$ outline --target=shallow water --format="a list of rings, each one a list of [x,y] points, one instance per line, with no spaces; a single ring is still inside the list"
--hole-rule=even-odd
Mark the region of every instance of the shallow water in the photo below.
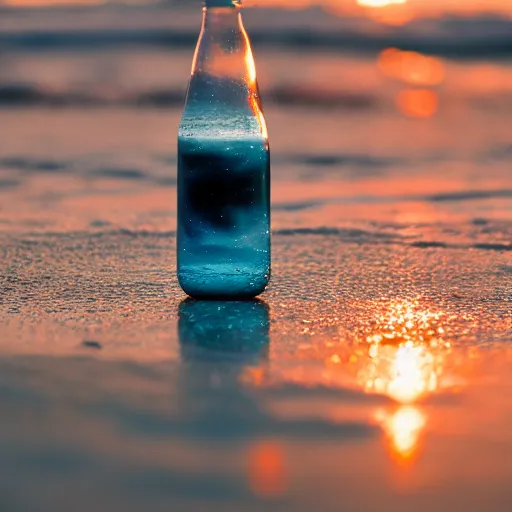
[[[511,501],[512,453],[512,350],[512,196],[509,63],[443,60],[447,78],[437,89],[440,103],[430,117],[408,118],[395,95],[408,85],[385,76],[372,56],[318,52],[304,57],[300,71],[288,65],[297,56],[290,48],[272,52],[261,46],[256,55],[269,128],[273,153],[273,278],[261,302],[215,304],[186,301],[175,277],[176,194],[176,136],[181,112],[178,99],[146,102],[132,101],[143,91],[185,88],[191,55],[185,50],[139,49],[127,51],[16,50],[1,57],[22,77],[32,76],[36,89],[69,98],[67,103],[39,102],[2,105],[0,148],[0,402],[3,412],[0,428],[1,510],[19,512],[67,510],[280,510],[506,510]],[[98,99],[85,106],[75,95],[77,85]],[[57,16],[40,23],[59,24]]]

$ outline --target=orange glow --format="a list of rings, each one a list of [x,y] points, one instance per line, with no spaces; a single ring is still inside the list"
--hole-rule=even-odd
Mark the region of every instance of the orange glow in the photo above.
[[[286,491],[285,478],[284,455],[282,446],[278,442],[264,441],[255,442],[250,448],[249,459],[249,478],[252,491],[259,496],[266,497],[274,497],[282,495]]]
[[[410,51],[404,51],[394,48],[387,48],[380,53],[378,60],[378,66],[381,72],[390,77],[408,84],[418,86],[435,86],[443,83],[445,76],[445,66],[441,59]]]
[[[450,349],[450,344],[443,339],[444,330],[440,323],[442,314],[422,310],[417,300],[392,304],[387,315],[381,316],[378,320],[376,333],[367,336],[369,364],[360,373],[359,378],[367,391],[387,395],[400,403],[409,404],[438,389],[446,349]]]
[[[438,109],[439,104],[438,95],[435,91],[424,89],[407,89],[398,93],[396,100],[397,106],[401,113],[408,117],[419,118],[429,118],[434,116]]]
[[[239,14],[239,23],[241,28],[242,36],[244,37],[246,49],[245,61],[248,72],[248,81],[250,86],[254,87],[257,81],[257,75],[255,63],[250,40],[246,31],[243,25],[241,14]]]
[[[387,316],[379,317],[377,332],[366,337],[369,344],[368,354],[370,363],[359,376],[367,391],[385,394],[402,403],[411,403],[426,395],[435,391],[439,385],[439,375],[442,369],[443,349],[449,348],[449,344],[443,340],[444,329],[439,323],[442,315],[419,309],[418,301],[392,304]]]
[[[412,11],[402,7],[398,8],[397,6],[391,6],[388,8],[370,10],[367,14],[370,18],[379,23],[394,26],[403,26],[412,21],[415,17]]]
[[[391,413],[387,411],[377,411],[376,418],[386,434],[392,454],[399,462],[412,459],[418,448],[420,435],[427,422],[425,414],[417,407],[412,404],[422,398],[437,391],[441,386],[441,377],[447,352],[451,344],[444,339],[445,330],[442,325],[443,314],[422,309],[419,299],[414,301],[400,301],[390,304],[388,311],[377,319],[375,331],[367,336],[369,361],[359,373],[358,379],[368,392],[387,395],[403,405]]]
[[[266,139],[268,139],[268,131],[266,121],[263,113],[261,107],[261,103],[259,98],[259,94],[256,92],[252,92],[250,96],[251,109],[257,117],[261,130],[262,135]]]
[[[242,370],[240,377],[240,382],[250,386],[259,387],[263,385],[265,376],[265,370],[261,367],[257,367],[247,366]]]
[[[389,448],[394,457],[397,462],[403,462],[411,460],[417,453],[421,434],[426,425],[426,416],[421,410],[414,406],[402,406],[392,414],[381,412],[377,414],[376,419],[382,426],[389,442]]]
[[[436,390],[438,383],[436,369],[436,360],[426,347],[421,345],[414,345],[412,341],[398,347],[390,346],[379,347],[375,345],[370,348],[370,356],[374,362],[377,375],[367,381],[366,386],[368,390],[387,395],[402,403],[410,403],[427,394]]]
[[[419,299],[413,300],[396,301],[390,304],[385,314],[380,315],[377,319],[376,332],[367,337],[367,341],[370,345],[375,346],[390,344],[397,346],[401,344],[418,343],[426,343],[436,347],[442,344],[446,344],[443,338],[445,331],[441,325],[442,313],[425,310],[421,305]]]
[[[379,8],[389,6],[391,5],[404,4],[408,1],[406,0],[357,0],[357,2],[360,6],[367,7]]]
[[[406,24],[412,20],[415,16],[415,11],[411,9],[406,0],[361,0],[349,2],[337,1],[325,2],[324,9],[335,14],[341,16],[360,15],[370,18],[379,23],[390,25],[401,26]]]
[[[326,10],[341,16],[362,15],[371,18],[380,23],[399,25],[404,24],[413,19],[420,18],[436,18],[447,15],[472,16],[484,13],[489,14],[512,15],[512,4],[507,0],[453,0],[449,1],[443,0],[245,0],[244,5],[248,7],[279,7],[289,9],[299,9],[319,5]]]
[[[249,100],[251,109],[258,120],[260,126],[261,132],[265,139],[268,139],[268,131],[266,121],[262,109],[257,80],[257,75],[255,62],[249,37],[243,25],[241,15],[238,16],[242,34],[245,40],[246,47],[245,62],[248,73],[247,80],[249,88]]]
[[[407,0],[357,0],[357,4],[365,9],[365,13],[367,16],[380,23],[389,25],[400,26],[404,25],[411,21],[414,17],[412,11],[406,6]]]
[[[192,62],[191,71],[191,75],[193,75],[197,67],[200,46],[205,32],[205,15],[203,15],[203,20],[198,40],[193,57]]]

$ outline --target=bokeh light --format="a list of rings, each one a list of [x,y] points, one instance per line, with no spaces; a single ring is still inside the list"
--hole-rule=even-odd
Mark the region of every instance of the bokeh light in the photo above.
[[[257,495],[266,498],[276,497],[282,495],[286,490],[284,454],[283,448],[279,442],[267,440],[254,441],[250,446],[248,459],[249,463],[249,478],[251,490]]]
[[[401,113],[408,117],[415,118],[422,118],[424,119],[433,117],[439,109],[439,99],[438,94],[436,91],[425,89],[406,89],[399,92],[396,98],[396,105]]]
[[[390,5],[405,4],[407,0],[357,0],[357,3],[362,6],[369,7],[374,7],[376,8],[388,6]]]
[[[417,454],[423,429],[425,428],[427,421],[426,415],[417,407],[408,405],[398,408],[394,413],[388,413],[383,411],[379,411],[376,416],[384,431],[388,441],[388,446],[393,457],[397,462],[402,463],[412,460]]]
[[[416,86],[436,86],[442,84],[445,78],[445,67],[443,61],[439,58],[424,55],[417,52],[407,51],[403,51],[396,48],[387,48],[380,53],[378,59],[378,64],[379,70],[389,77],[409,85]]]

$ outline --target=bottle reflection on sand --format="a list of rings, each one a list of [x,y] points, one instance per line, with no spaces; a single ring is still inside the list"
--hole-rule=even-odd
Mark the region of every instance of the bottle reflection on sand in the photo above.
[[[182,359],[186,361],[214,361],[228,363],[235,366],[257,363],[268,356],[269,332],[269,309],[266,303],[260,300],[238,301],[198,301],[191,299],[185,299],[179,306],[179,336]]]
[[[198,301],[186,298],[179,306],[178,329],[182,362],[178,384],[182,411],[192,423],[192,427],[200,437],[233,439],[256,436],[266,426],[267,416],[253,388],[245,384],[243,377],[247,369],[264,368],[268,355],[269,333],[269,310],[267,305],[259,300],[245,301]]]
[[[178,326],[182,367],[178,384],[181,412],[186,418],[188,433],[204,441],[229,443],[229,458],[242,458],[241,463],[246,469],[246,480],[232,479],[232,486],[248,486],[250,492],[263,498],[272,498],[284,492],[284,457],[281,444],[268,438],[273,420],[253,388],[247,384],[243,374],[248,371],[263,372],[268,358],[269,340],[269,309],[266,303],[260,300],[240,301],[199,301],[188,298],[180,304],[178,313],[179,321]]]
[[[222,436],[229,435],[236,437],[250,435],[265,423],[265,415],[252,388],[244,383],[244,371],[263,368],[268,357],[269,333],[269,309],[266,303],[256,299],[247,301],[199,301],[188,298],[180,304],[178,314],[178,330],[182,363],[179,386],[184,412],[195,420],[195,427],[203,430],[201,434],[205,436],[218,435]]]

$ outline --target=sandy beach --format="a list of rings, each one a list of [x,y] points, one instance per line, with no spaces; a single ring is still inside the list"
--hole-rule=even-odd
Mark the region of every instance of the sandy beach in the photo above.
[[[150,7],[141,11],[106,6],[86,9],[80,19],[68,10],[31,12],[10,9],[1,14],[0,149],[0,421],[0,510],[7,512],[102,511],[297,511],[380,510],[505,511],[511,506],[512,450],[512,144],[509,127],[512,110],[512,52],[494,57],[470,41],[486,39],[489,30],[506,45],[511,19],[499,19],[494,28],[463,30],[455,48],[441,22],[410,34],[398,28],[368,34],[365,23],[353,22],[351,39],[340,39],[333,16],[320,11],[279,11],[267,25],[262,11],[247,12],[247,27],[255,36],[255,53],[272,148],[272,281],[259,301],[211,303],[187,300],[176,280],[176,136],[199,18],[194,10]],[[409,59],[417,74],[398,74],[391,59]],[[310,47],[297,35],[306,25],[312,33]],[[383,53],[402,41],[405,50]]]

